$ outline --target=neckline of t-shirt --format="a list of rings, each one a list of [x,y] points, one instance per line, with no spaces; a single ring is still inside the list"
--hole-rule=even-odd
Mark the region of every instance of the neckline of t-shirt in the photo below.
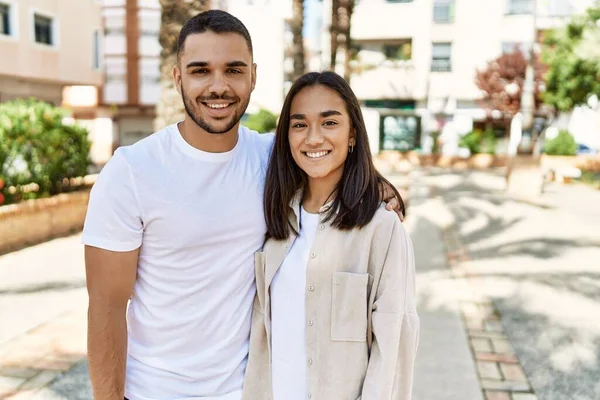
[[[301,216],[301,221],[308,221],[309,223],[313,222],[316,224],[319,220],[320,214],[310,213],[301,205],[301,212],[300,210]]]
[[[238,130],[238,139],[236,144],[232,150],[226,152],[218,153],[207,152],[196,148],[189,144],[183,137],[178,128],[179,122],[174,124],[169,127],[172,135],[174,136],[174,141],[178,148],[185,154],[193,158],[209,162],[227,162],[232,158],[239,147],[242,140],[241,127]]]

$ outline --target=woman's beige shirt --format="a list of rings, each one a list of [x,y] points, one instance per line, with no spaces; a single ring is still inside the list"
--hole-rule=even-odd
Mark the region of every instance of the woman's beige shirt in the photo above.
[[[412,243],[396,214],[387,210],[382,206],[368,225],[361,229],[341,231],[322,221],[318,226],[308,263],[305,290],[306,328],[307,398],[313,400],[410,400],[419,333],[419,322],[415,301],[415,263]],[[272,400],[271,371],[271,320],[269,287],[296,236],[292,235],[288,240],[267,240],[263,251],[255,254],[257,293],[254,304],[249,356],[244,387],[244,400]],[[294,211],[290,221],[297,227],[300,203],[297,195],[291,206]]]

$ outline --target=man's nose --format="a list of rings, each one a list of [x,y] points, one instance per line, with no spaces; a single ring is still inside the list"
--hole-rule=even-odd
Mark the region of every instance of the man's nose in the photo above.
[[[214,74],[214,75],[209,88],[209,91],[213,93],[222,94],[226,92],[230,89],[228,84],[223,74],[218,73]]]

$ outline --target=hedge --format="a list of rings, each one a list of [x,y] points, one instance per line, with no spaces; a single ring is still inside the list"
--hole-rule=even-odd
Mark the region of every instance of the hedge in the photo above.
[[[3,183],[0,193],[4,204],[16,202],[27,199],[51,196],[63,192],[75,190],[70,179],[86,175],[91,144],[86,129],[75,124],[65,123],[66,110],[51,105],[34,99],[29,100],[16,100],[0,104],[0,179]]]

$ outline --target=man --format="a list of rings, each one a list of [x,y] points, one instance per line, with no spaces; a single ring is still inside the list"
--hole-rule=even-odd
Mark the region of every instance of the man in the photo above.
[[[173,71],[173,78],[184,102],[186,114],[183,122],[169,126],[132,146],[119,149],[102,171],[92,191],[83,236],[89,297],[88,351],[90,372],[95,400],[172,400],[177,399],[240,400],[247,355],[252,304],[255,293],[253,254],[262,247],[266,229],[262,210],[264,178],[273,136],[256,134],[238,124],[247,107],[256,81],[256,66],[253,61],[252,44],[248,31],[238,19],[223,11],[211,10],[189,20],[182,29],[178,43],[178,61]]]

